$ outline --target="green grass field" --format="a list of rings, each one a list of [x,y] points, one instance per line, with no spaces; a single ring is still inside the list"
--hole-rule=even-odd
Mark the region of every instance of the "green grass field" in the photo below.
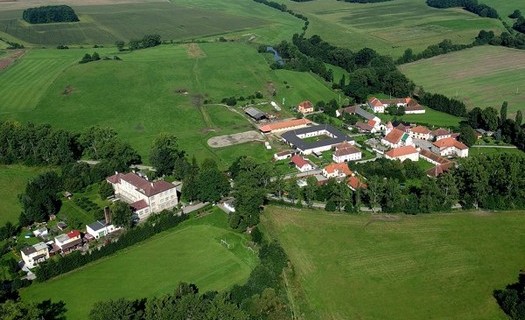
[[[515,148],[499,148],[495,147],[489,148],[471,147],[469,150],[469,154],[470,156],[481,155],[494,154],[505,153],[522,154],[523,156],[523,151],[520,150]]]
[[[312,74],[281,70],[271,70],[262,55],[258,54],[254,47],[243,43],[205,43],[198,46],[178,45],[168,45],[119,55],[123,61],[99,61],[80,65],[75,62],[86,52],[92,52],[96,49],[44,50],[32,50],[15,64],[0,74],[0,94],[5,94],[0,104],[0,118],[49,123],[67,129],[79,131],[91,125],[101,125],[115,128],[122,138],[129,142],[147,159],[152,140],[161,132],[170,132],[179,137],[182,148],[201,159],[208,157],[215,159],[224,166],[229,165],[231,159],[224,160],[220,154],[229,155],[229,151],[211,149],[206,141],[213,136],[235,133],[253,129],[252,125],[242,116],[222,106],[202,104],[205,99],[217,104],[223,97],[236,96],[248,96],[260,90],[266,98],[281,102],[284,97],[288,106],[293,106],[306,98],[314,101],[335,99],[336,94],[325,84]],[[257,157],[265,150],[262,144],[252,144],[245,154]],[[116,53],[110,49],[96,51],[111,56]],[[274,98],[269,93],[274,89],[278,92]],[[229,67],[233,58],[237,67]]]
[[[380,118],[384,121],[389,121],[395,119],[401,120],[412,123],[420,123],[438,127],[458,127],[460,122],[463,118],[458,117],[426,107],[426,111],[425,114],[415,114],[399,116],[393,116],[385,114],[380,115]]]
[[[498,0],[484,0],[484,2],[483,3],[488,5],[496,9],[501,17],[511,22],[514,21],[509,18],[508,19],[508,15],[512,13],[514,10],[519,9],[522,13],[525,12],[525,4],[523,1],[517,0],[508,0],[504,1]]]
[[[141,38],[144,34],[159,33],[164,40],[184,40],[228,34],[235,34],[239,36],[248,33],[263,37],[268,37],[273,40],[288,38],[295,32],[299,32],[302,24],[300,20],[286,14],[275,11],[268,7],[240,0],[218,0],[211,6],[203,1],[165,1],[161,2],[141,1],[117,4],[103,0],[93,5],[79,5],[75,2],[71,4],[81,20],[77,23],[60,23],[36,25],[31,25],[21,20],[22,9],[12,10],[17,5],[9,6],[5,9],[0,8],[0,34],[6,34],[28,43],[39,45],[77,44],[83,45],[92,44],[113,44],[118,40],[128,40]],[[21,3],[20,7],[28,6]]]
[[[32,178],[45,171],[47,169],[36,167],[29,167],[18,165],[0,165],[0,198],[2,199],[0,209],[0,226],[2,226],[9,221],[13,223],[17,222],[21,211],[21,207],[18,200],[18,195],[24,192],[27,182]]]
[[[502,213],[470,213],[438,214],[415,216],[399,216],[399,220],[383,221],[379,215],[374,218],[369,215],[354,216],[342,214],[328,214],[322,211],[294,210],[271,206],[266,209],[262,219],[266,229],[281,242],[293,265],[310,311],[306,310],[305,319],[488,319],[507,319],[492,297],[492,291],[514,282],[525,263],[521,248],[525,242],[525,212]]]
[[[409,78],[429,92],[438,92],[463,101],[470,107],[478,106],[482,108],[490,106],[499,108],[504,100],[509,102],[509,113],[512,117],[517,110],[525,110],[525,88],[523,84],[525,80],[525,52],[520,50],[501,47],[487,46],[482,46],[403,65],[400,68]]]
[[[54,301],[63,300],[66,304],[68,319],[86,319],[93,304],[98,301],[123,297],[128,298],[139,298],[171,293],[180,281],[195,283],[201,292],[212,290],[223,291],[235,284],[244,282],[257,262],[256,255],[244,247],[245,239],[242,235],[227,229],[226,215],[217,209],[213,214],[204,218],[190,220],[173,230],[162,233],[147,241],[75,271],[43,283],[33,285],[20,292],[25,301],[38,301],[49,299]],[[230,245],[229,249],[221,243],[222,239]]]
[[[342,1],[322,0],[306,2],[295,2],[288,0],[283,3],[293,10],[307,15],[310,20],[310,24],[307,35],[317,34],[330,43],[356,50],[360,49],[365,46],[372,48],[382,53],[397,57],[401,55],[406,48],[411,48],[416,52],[421,51],[431,44],[436,44],[445,39],[449,39],[456,43],[471,43],[481,29],[504,31],[501,23],[495,19],[482,18],[460,9],[437,9],[427,6],[423,0],[400,0],[371,4],[347,3]]]

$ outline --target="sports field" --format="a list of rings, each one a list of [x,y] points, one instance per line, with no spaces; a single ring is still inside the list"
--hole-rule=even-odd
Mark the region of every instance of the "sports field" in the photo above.
[[[360,49],[365,46],[372,48],[384,54],[388,54],[396,57],[400,56],[406,48],[411,48],[418,53],[431,44],[436,44],[445,39],[449,39],[456,43],[471,43],[481,29],[503,31],[501,23],[495,19],[482,18],[460,9],[437,9],[427,6],[424,0],[400,0],[371,4],[348,3],[343,1],[321,0],[305,2],[296,2],[288,0],[284,3],[293,10],[307,15],[310,20],[310,24],[307,35],[317,34],[330,43],[356,50]]]
[[[235,107],[236,112],[230,111],[226,107],[217,105],[223,98],[233,96],[247,96],[259,91],[267,98],[281,102],[284,97],[287,106],[294,105],[305,99],[326,101],[338,97],[331,89],[314,75],[283,70],[271,70],[262,55],[250,44],[230,43],[207,43],[196,45],[167,45],[120,55],[111,49],[32,50],[15,64],[0,74],[0,94],[4,94],[0,106],[0,117],[27,121],[44,122],[72,130],[80,131],[89,126],[98,124],[115,128],[122,138],[129,142],[147,159],[152,140],[160,132],[174,133],[180,140],[180,146],[199,159],[213,158],[226,167],[231,159],[223,160],[219,154],[229,154],[228,149],[212,149],[206,144],[209,137],[252,130],[254,126],[244,117],[241,107]],[[91,53],[95,51],[111,57],[116,53],[123,61],[100,61],[83,64],[76,63],[86,52]],[[249,146],[246,154],[267,160],[263,144]],[[212,101],[213,105],[204,105],[204,100]],[[275,90],[276,96],[270,95]]]
[[[79,16],[80,22],[33,25],[27,23],[21,19],[22,11],[27,5],[23,3],[0,8],[0,34],[7,34],[28,43],[39,45],[77,44],[83,45],[92,44],[108,44],[113,45],[116,40],[123,40],[140,39],[143,35],[154,33],[160,34],[163,40],[186,40],[233,33],[239,34],[248,33],[256,34],[260,31],[273,40],[288,38],[295,32],[299,32],[302,24],[300,20],[284,13],[273,10],[266,6],[239,0],[217,0],[217,5],[223,9],[219,10],[197,1],[130,1],[134,3],[121,3],[113,1],[99,0],[80,4],[75,1],[68,1]]]
[[[463,119],[443,112],[437,111],[427,107],[426,108],[425,114],[412,114],[400,116],[393,116],[386,114],[379,115],[385,121],[390,121],[395,119],[404,121],[412,123],[418,123],[427,125],[431,126],[442,127],[458,127],[460,122]]]
[[[329,214],[323,211],[294,210],[271,206],[263,214],[263,223],[273,236],[278,238],[290,258],[311,310],[301,310],[307,319],[468,319],[482,320],[507,319],[492,297],[493,290],[514,282],[519,272],[525,265],[522,248],[525,243],[525,217],[523,212],[503,213],[466,213],[401,216],[388,219],[384,216]]]
[[[0,226],[2,226],[8,221],[15,223],[17,222],[21,211],[21,207],[18,200],[18,195],[24,192],[28,180],[47,170],[46,169],[37,167],[28,167],[20,165],[0,165],[0,197],[1,201],[0,212]]]
[[[509,113],[512,117],[517,110],[525,110],[525,52],[521,50],[490,46],[482,46],[431,58],[400,66],[401,71],[417,84],[423,86],[426,91],[433,92],[438,92],[463,101],[471,108],[477,106],[484,108],[490,106],[499,108],[504,100],[509,102]]]
[[[25,301],[38,301],[49,299],[56,301],[63,300],[66,304],[68,319],[86,319],[93,304],[97,301],[120,298],[139,298],[165,294],[173,291],[180,281],[195,283],[201,292],[212,290],[223,291],[235,284],[243,283],[257,262],[257,256],[244,246],[246,240],[242,235],[228,230],[225,213],[217,209],[212,215],[204,218],[200,221],[191,220],[171,231],[162,233],[147,241],[60,277],[38,284],[34,284],[20,293]]]

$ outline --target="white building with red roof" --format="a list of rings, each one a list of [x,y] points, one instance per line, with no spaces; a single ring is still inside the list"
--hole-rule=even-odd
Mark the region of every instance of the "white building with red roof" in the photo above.
[[[372,109],[374,113],[384,113],[385,111],[385,107],[388,105],[383,104],[380,100],[374,97],[372,97],[367,101],[367,105]]]
[[[291,159],[291,161],[300,172],[304,172],[309,171],[314,169],[314,168],[313,164],[304,158],[300,155],[294,155]]]
[[[451,156],[464,157],[468,157],[469,148],[466,145],[451,137],[447,138],[443,138],[433,143],[432,150],[433,152],[438,154],[441,156]]]
[[[417,149],[413,146],[405,146],[396,148],[390,150],[385,153],[385,158],[387,159],[394,160],[398,160],[402,162],[408,159],[412,161],[418,161],[419,159],[419,153]]]
[[[299,112],[302,114],[306,114],[313,113],[314,111],[314,107],[312,103],[310,101],[306,100],[305,100],[298,105],[297,110]]]
[[[452,132],[448,130],[441,128],[440,128],[431,132],[432,138],[433,139],[436,141],[452,137]]]
[[[145,219],[151,214],[171,209],[178,204],[178,197],[175,185],[171,183],[162,180],[156,181],[150,181],[146,178],[134,173],[117,173],[106,180],[113,185],[116,197],[129,204],[137,215],[139,219]]]
[[[351,171],[346,163],[332,163],[323,168],[323,175],[327,178],[341,178],[353,175],[352,171]]]
[[[409,146],[413,145],[413,143],[412,139],[408,133],[400,130],[396,128],[393,128],[381,141],[382,144],[391,148],[397,148],[403,146]]]
[[[412,138],[426,140],[431,140],[432,136],[432,131],[426,127],[424,126],[417,126],[409,129],[409,134]]]
[[[367,184],[363,183],[359,178],[355,176],[351,176],[348,180],[347,183],[348,187],[353,191],[355,191],[358,189],[365,189],[367,188]]]
[[[345,142],[335,146],[335,150],[332,156],[332,160],[337,163],[342,163],[344,162],[360,160],[362,157],[362,152],[356,147],[350,144],[350,143]]]
[[[55,245],[60,248],[60,250],[64,253],[66,253],[80,246],[82,243],[81,233],[77,230],[73,230],[66,234],[62,234],[56,237],[55,238]]]

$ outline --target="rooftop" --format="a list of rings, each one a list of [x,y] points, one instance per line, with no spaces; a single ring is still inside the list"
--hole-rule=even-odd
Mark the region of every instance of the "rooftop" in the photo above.
[[[400,147],[392,149],[385,153],[388,156],[392,158],[395,158],[411,154],[418,153],[417,149],[415,147],[411,146],[404,146]]]
[[[431,130],[424,126],[417,126],[415,127],[410,129],[411,132],[421,134],[430,134],[431,132]]]
[[[358,153],[361,152],[358,148],[346,142],[336,146],[335,148],[336,150],[334,154],[336,156],[341,156]]]
[[[260,110],[252,107],[249,107],[244,110],[246,114],[247,114],[251,117],[255,119],[260,119],[265,118],[265,114]]]
[[[125,181],[132,185],[140,192],[148,197],[164,192],[171,189],[175,188],[175,186],[168,182],[161,180],[153,182],[149,181],[135,173],[128,173],[124,174],[118,173],[114,175],[107,178],[108,181],[114,184],[116,183],[120,183],[121,180]]]
[[[360,179],[355,176],[352,176],[348,179],[347,184],[354,190],[356,190],[361,188],[366,189],[367,187],[367,185],[360,180]]]
[[[449,135],[451,134],[450,131],[442,128],[438,128],[440,129],[437,129],[433,131],[432,130],[432,135],[436,136],[440,136]]]
[[[295,164],[297,167],[302,168],[304,166],[309,164],[309,162],[301,156],[299,155],[295,155],[291,158],[291,162]]]
[[[97,221],[92,223],[87,226],[95,232],[102,229],[106,227],[106,226],[105,222],[101,220],[102,221]]]
[[[445,164],[450,162],[451,161],[447,159],[426,149],[421,149],[420,151],[420,155],[440,164]]]
[[[276,130],[280,130],[288,128],[292,128],[307,125],[311,123],[311,121],[307,119],[301,118],[303,119],[296,119],[277,122],[272,123],[263,125],[259,127],[259,130],[263,132],[270,132]]]
[[[393,128],[384,138],[385,140],[393,144],[395,144],[399,143],[405,134],[405,132],[400,130],[396,128]]]
[[[295,147],[302,150],[311,149],[326,146],[338,144],[347,141],[354,141],[344,133],[330,125],[322,124],[298,129],[285,132],[282,136],[282,138]],[[321,131],[325,131],[329,133],[332,137],[318,141],[308,142],[298,137],[298,135],[303,135],[305,134],[318,132]]]
[[[441,139],[433,143],[434,145],[435,146],[441,149],[450,147],[454,147],[458,149],[463,150],[468,149],[468,147],[464,144],[451,137],[447,138]]]
[[[352,175],[352,171],[351,171],[346,163],[331,163],[325,167],[324,170],[329,174],[333,173],[337,171],[340,173],[344,173],[347,177],[348,176]]]

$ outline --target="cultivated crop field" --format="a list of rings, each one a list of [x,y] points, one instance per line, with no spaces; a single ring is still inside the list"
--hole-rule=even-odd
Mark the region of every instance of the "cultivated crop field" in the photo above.
[[[499,108],[504,100],[509,102],[509,114],[513,115],[518,110],[525,110],[525,52],[520,50],[501,47],[483,46],[439,56],[400,66],[400,70],[417,84],[423,86],[426,91],[433,92],[438,92],[463,101],[471,108],[477,106],[484,108],[490,106]]]
[[[21,207],[18,199],[18,195],[24,192],[27,182],[32,178],[45,171],[45,169],[36,167],[29,167],[18,165],[0,165],[0,197],[1,201],[0,212],[0,225],[2,225],[9,221],[16,224],[21,211]]]
[[[71,319],[86,319],[93,304],[98,301],[121,298],[138,298],[156,296],[172,292],[180,281],[196,284],[201,292],[212,290],[224,291],[234,285],[243,283],[257,262],[256,255],[244,247],[246,240],[242,235],[227,229],[226,215],[218,209],[211,216],[188,221],[173,230],[162,233],[149,240],[89,265],[78,270],[40,284],[34,284],[20,293],[25,301],[40,301],[48,299],[55,301],[63,300],[68,310],[67,316]],[[221,243],[222,239],[230,245],[229,249]]]
[[[24,42],[41,45],[76,44],[84,45],[91,44],[113,44],[118,40],[140,39],[144,34],[159,33],[163,40],[185,40],[231,33],[256,33],[265,30],[264,35],[279,39],[290,37],[293,32],[298,32],[301,27],[301,20],[295,18],[262,5],[249,2],[250,6],[246,6],[246,1],[236,0],[230,1],[220,0],[218,4],[228,9],[219,11],[197,2],[170,1],[132,1],[133,3],[118,3],[102,0],[80,5],[76,2],[70,3],[81,20],[76,23],[60,23],[33,25],[27,23],[21,19],[23,9],[14,9],[14,7],[24,7],[28,5],[10,6],[0,10],[0,33],[8,34]],[[286,32],[286,36],[280,32],[270,33],[279,29]]]
[[[525,243],[525,217],[523,212],[437,214],[416,216],[395,216],[389,219],[384,216],[329,214],[323,211],[295,210],[271,206],[263,214],[263,224],[270,233],[279,240],[290,258],[311,310],[306,310],[305,319],[491,319],[507,319],[492,297],[492,291],[515,281],[519,271],[525,264],[522,248]]]
[[[284,3],[292,9],[308,16],[310,20],[310,24],[307,35],[317,34],[330,43],[356,50],[366,47],[370,47],[382,53],[397,57],[401,55],[406,48],[411,48],[416,52],[421,51],[431,44],[436,44],[445,39],[449,39],[456,43],[471,43],[481,29],[504,31],[500,21],[494,19],[482,18],[460,9],[437,9],[427,6],[424,0],[399,0],[373,4],[346,3],[342,1],[322,0],[306,2],[295,2],[288,0]]]
[[[305,99],[316,101],[337,98],[336,94],[325,84],[311,74],[280,70],[272,71],[261,54],[252,46],[246,44],[230,43],[206,43],[197,45],[169,45],[122,54],[109,49],[32,50],[15,64],[0,74],[0,94],[4,94],[0,106],[0,118],[49,123],[67,129],[80,131],[92,125],[113,126],[124,140],[129,142],[147,159],[152,140],[160,132],[174,133],[180,140],[180,146],[199,159],[213,158],[226,167],[231,159],[223,160],[221,154],[229,154],[229,148],[211,149],[206,142],[210,137],[252,130],[253,126],[243,115],[242,108],[236,107],[234,112],[219,104],[222,98],[233,96],[248,96],[259,90],[267,98],[277,99],[280,103],[284,97],[289,107]],[[123,61],[100,61],[83,64],[76,63],[84,54],[95,52],[112,57],[117,53]],[[248,146],[246,155],[251,155],[265,160],[270,158],[263,145],[259,143]],[[271,97],[275,89],[277,96]],[[204,104],[204,100],[208,100],[211,104]],[[237,149],[245,145],[231,147]]]

